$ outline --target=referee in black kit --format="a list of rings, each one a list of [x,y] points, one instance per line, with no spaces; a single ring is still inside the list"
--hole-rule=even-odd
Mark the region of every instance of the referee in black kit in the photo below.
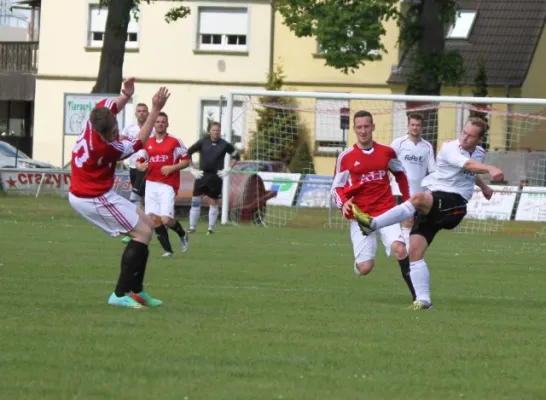
[[[240,159],[240,155],[231,144],[220,138],[221,126],[219,122],[212,122],[209,127],[209,136],[200,139],[188,149],[190,157],[196,152],[200,152],[200,169],[193,168],[193,160],[188,171],[194,176],[195,180],[189,217],[189,232],[192,233],[196,231],[196,226],[200,215],[202,195],[207,195],[209,199],[209,219],[207,236],[213,233],[218,215],[218,200],[221,196],[223,179],[231,173],[231,169]],[[230,166],[224,169],[224,160],[226,154],[230,154],[232,158]]]

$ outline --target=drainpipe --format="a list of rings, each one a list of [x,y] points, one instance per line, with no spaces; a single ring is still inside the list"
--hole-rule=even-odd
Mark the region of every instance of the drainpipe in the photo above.
[[[273,73],[274,69],[274,58],[275,50],[274,52],[275,40],[275,1],[277,0],[271,0],[271,18],[270,25],[271,23],[270,30],[270,47],[269,74]]]
[[[512,133],[512,128],[511,123],[512,125],[510,118],[509,120],[508,118],[507,123],[505,142],[505,151],[511,150],[510,149],[510,144]],[[510,84],[507,82],[505,85],[505,96],[506,98],[510,98]],[[509,104],[507,104],[507,115],[511,115],[510,114],[512,110],[512,106]]]

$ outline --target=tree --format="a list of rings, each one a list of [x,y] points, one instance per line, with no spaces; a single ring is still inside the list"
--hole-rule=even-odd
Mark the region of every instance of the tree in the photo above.
[[[486,65],[484,58],[482,56],[478,59],[476,75],[474,81],[475,86],[473,92],[474,97],[488,97],[488,81]],[[468,116],[482,119],[487,123],[489,128],[488,112],[489,105],[485,104],[477,103],[473,104],[473,108],[470,112]],[[487,151],[489,148],[489,129],[488,129],[482,142],[482,147]]]
[[[344,73],[353,72],[365,63],[381,59],[380,53],[387,53],[386,49],[382,42],[382,37],[386,32],[382,22],[395,18],[400,28],[398,42],[404,58],[408,60],[413,70],[406,78],[406,94],[440,95],[441,85],[455,85],[460,82],[464,75],[462,58],[457,51],[445,52],[445,26],[454,22],[456,15],[456,0],[426,0],[414,1],[404,12],[399,9],[400,0],[323,0],[319,2],[312,0],[282,0],[276,5],[284,19],[284,23],[299,37],[315,37],[324,56],[326,64],[340,70]],[[437,110],[433,107],[425,113],[424,134],[430,133],[432,137],[426,137],[435,144],[437,135]],[[410,109],[419,104],[408,104],[406,108]],[[375,52],[370,50],[379,50],[379,54]]]
[[[121,89],[123,78],[123,67],[128,26],[132,12],[137,17],[142,1],[150,4],[152,0],[99,0],[99,6],[106,8],[108,12],[100,61],[99,70],[96,82],[91,93],[118,93]],[[178,6],[170,9],[165,16],[165,21],[169,23],[185,17],[190,13],[190,8],[183,6]]]
[[[249,159],[269,161],[282,161],[289,166],[294,157],[298,143],[304,140],[305,131],[305,127],[301,124],[297,110],[297,104],[294,99],[283,97],[267,96],[265,97],[260,97],[259,102],[262,106],[257,111],[256,129],[252,134],[252,138],[249,144],[247,152]],[[274,70],[267,75],[266,89],[272,91],[280,90],[282,88],[284,79],[282,67],[277,64]]]

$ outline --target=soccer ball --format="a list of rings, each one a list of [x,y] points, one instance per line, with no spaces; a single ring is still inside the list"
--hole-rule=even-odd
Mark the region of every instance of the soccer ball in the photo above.
[[[243,143],[239,142],[235,144],[234,147],[238,152],[242,152],[244,149]]]

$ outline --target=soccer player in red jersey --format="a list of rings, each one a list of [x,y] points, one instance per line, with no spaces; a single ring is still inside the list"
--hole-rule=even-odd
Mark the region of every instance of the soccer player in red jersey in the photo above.
[[[173,252],[168,235],[167,227],[175,231],[181,239],[181,252],[186,252],[188,247],[188,234],[174,217],[175,198],[180,185],[180,170],[190,165],[190,157],[187,150],[182,141],[167,133],[168,123],[168,117],[166,113],[160,112],[155,122],[155,134],[138,153],[137,169],[147,171],[145,195],[145,213],[151,216],[154,224],[154,229],[160,243],[165,251],[164,257],[171,257]]]
[[[395,206],[395,198],[392,193],[388,171],[393,174],[398,184],[404,200],[409,199],[409,191],[408,182],[402,164],[391,147],[380,144],[373,140],[373,134],[375,127],[371,112],[361,110],[354,115],[353,122],[357,140],[354,146],[342,152],[337,158],[333,183],[331,191],[337,206],[342,210],[344,217],[350,220],[350,232],[355,260],[354,270],[357,275],[367,275],[372,271],[377,247],[377,241],[375,232],[367,236],[362,233],[358,222],[354,219],[352,209],[353,203],[372,216],[378,215]],[[382,228],[379,232],[388,257],[393,252],[398,259],[403,277],[415,301],[415,295],[409,274],[409,259],[400,223]]]
[[[167,101],[170,95],[166,87],[161,87],[152,98],[152,109],[137,138],[130,140],[119,140],[119,131],[116,116],[124,107],[134,93],[134,83],[135,79],[131,77],[124,82],[121,96],[114,99],[105,99],[99,102],[92,111],[84,129],[73,148],[71,166],[72,172],[69,202],[76,212],[93,224],[114,237],[120,234],[128,234],[132,239],[127,245],[121,259],[121,269],[115,289],[107,302],[111,305],[134,308],[153,307],[161,305],[161,301],[153,298],[143,290],[143,282],[149,251],[148,246],[151,240],[153,223],[137,205],[117,194],[112,189],[117,162],[130,156],[142,148],[149,138],[155,120]]]

